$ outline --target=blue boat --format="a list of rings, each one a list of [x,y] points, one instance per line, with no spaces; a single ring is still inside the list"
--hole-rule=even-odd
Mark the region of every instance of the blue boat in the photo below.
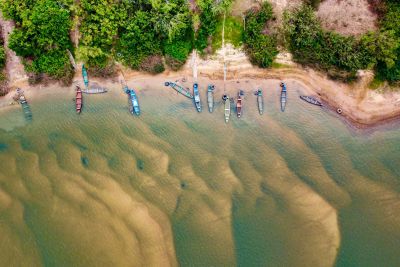
[[[84,83],[86,89],[88,89],[88,85],[89,83],[87,70],[84,65],[83,63],[82,65],[82,75]]]
[[[281,104],[281,111],[284,112],[285,110],[286,105],[287,101],[287,91],[285,83],[281,82],[280,86],[281,86],[282,89],[281,92],[280,100]]]
[[[127,87],[125,87],[125,92],[128,94],[130,103],[132,106],[131,112],[132,114],[136,114],[138,117],[140,114],[140,107],[139,105],[137,96],[134,90]]]
[[[196,108],[198,112],[201,112],[202,109],[201,108],[200,96],[198,88],[198,84],[196,83],[194,83],[193,87],[194,101]]]

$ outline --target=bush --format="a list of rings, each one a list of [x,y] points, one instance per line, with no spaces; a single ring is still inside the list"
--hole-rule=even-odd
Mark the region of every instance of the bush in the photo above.
[[[395,82],[400,81],[400,3],[393,0],[387,0],[386,12],[380,26],[382,31],[381,38],[376,38],[379,45],[376,51],[378,55],[377,60],[377,73],[380,79],[387,80],[391,82]]]
[[[361,41],[357,40],[353,37],[342,36],[336,33],[324,31],[310,6],[305,5],[291,13],[285,13],[284,26],[286,39],[289,50],[293,53],[294,60],[305,65],[310,65],[325,70],[335,69],[335,72],[340,71],[347,71],[353,73],[359,69],[367,68],[372,66],[374,62],[374,57],[370,52],[366,45]]]
[[[137,11],[133,17],[129,20],[125,29],[123,30],[117,46],[117,53],[121,55],[122,61],[131,68],[138,69],[144,59],[154,54],[161,54],[161,46],[160,41],[156,34],[154,30],[154,24],[149,13],[142,11]]]
[[[0,46],[0,70],[4,68],[6,61],[6,57],[5,50],[3,46]]]
[[[25,1],[24,4],[18,4],[18,1],[7,4],[6,14],[20,22],[21,27],[15,29],[10,36],[9,47],[16,52],[17,55],[25,58],[29,58],[29,63],[25,64],[28,72],[45,73],[54,78],[60,78],[67,74],[71,68],[66,50],[72,47],[69,35],[71,24],[68,10],[59,7],[55,1],[49,0],[44,0],[40,1]]]
[[[171,69],[176,71],[177,70],[182,66],[184,65],[186,61],[188,56],[192,49],[192,45],[190,41],[188,40],[176,40],[178,41],[168,42],[164,45],[164,52],[166,56],[166,63]]]
[[[165,70],[164,65],[162,60],[162,56],[158,55],[153,55],[146,57],[141,63],[139,67],[140,70],[148,72],[153,74],[157,74],[162,72]]]
[[[277,46],[277,41],[276,36],[263,33],[265,26],[269,20],[273,19],[273,14],[271,5],[267,2],[264,2],[259,10],[250,10],[246,15],[246,25],[244,33],[244,38],[245,50],[252,63],[264,68],[271,66],[274,59],[278,53]]]

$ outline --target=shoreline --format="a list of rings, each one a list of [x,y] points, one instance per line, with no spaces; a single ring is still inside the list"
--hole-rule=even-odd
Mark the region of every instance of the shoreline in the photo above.
[[[351,84],[346,84],[328,79],[325,74],[293,64],[281,68],[267,69],[262,69],[252,66],[244,56],[240,55],[229,62],[226,83],[228,92],[230,84],[243,82],[252,84],[275,80],[289,81],[299,83],[303,89],[301,93],[312,95],[320,99],[324,104],[324,109],[334,113],[353,129],[369,129],[396,122],[400,117],[400,92],[387,92],[382,94],[367,88],[368,84],[372,79],[368,72],[357,81]],[[190,59],[182,69],[176,72],[167,70],[160,74],[154,75],[128,69],[121,67],[122,71],[116,78],[106,79],[89,76],[90,82],[111,87],[119,87],[124,79],[128,85],[141,81],[145,84],[150,84],[157,80],[180,79],[185,78],[189,83],[193,78],[193,72]],[[17,87],[21,87],[24,91],[28,92],[28,100],[34,95],[34,91],[50,87],[57,87],[61,89],[73,89],[77,82],[83,84],[79,69],[78,69],[73,80],[73,84],[68,87],[64,87],[55,82],[30,86],[26,79],[8,83],[12,89],[7,95],[0,98],[0,109],[4,110],[8,107],[13,107],[10,103]],[[208,79],[218,84],[223,84],[223,64],[218,59],[201,60],[197,68],[199,79]],[[336,112],[337,107],[344,111],[340,116]],[[266,90],[278,90],[278,88],[262,88]],[[141,91],[140,87],[134,89]],[[249,90],[255,91],[256,87]]]

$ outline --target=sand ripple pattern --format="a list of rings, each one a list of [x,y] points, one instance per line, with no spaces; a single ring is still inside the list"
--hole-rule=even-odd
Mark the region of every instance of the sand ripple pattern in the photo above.
[[[9,131],[0,130],[0,266],[351,266],[398,266],[400,259],[398,252],[400,233],[399,157],[400,131],[391,131],[366,137],[355,137],[347,128],[330,116],[305,112],[302,103],[294,103],[284,118],[272,103],[276,96],[272,95],[266,98],[268,116],[256,117],[257,110],[245,110],[247,119],[224,125],[221,118],[205,114],[198,115],[183,103],[155,102],[159,111],[145,110],[140,120],[119,109],[125,99],[98,100],[96,107],[77,118],[66,106],[57,107],[53,104],[45,104],[36,111],[35,123]],[[332,123],[325,128],[317,127],[327,120]],[[224,108],[217,104],[216,115]],[[180,115],[170,111],[186,110]],[[144,106],[153,104],[143,99]]]

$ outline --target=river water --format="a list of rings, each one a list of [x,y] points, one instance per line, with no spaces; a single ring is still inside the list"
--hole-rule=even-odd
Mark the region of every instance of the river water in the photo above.
[[[189,100],[167,89],[162,91],[145,88],[138,93],[143,115],[135,117],[127,112],[127,96],[117,89],[107,95],[85,96],[83,114],[75,115],[72,91],[60,92],[43,91],[31,100],[33,122],[25,122],[19,106],[0,113],[0,266],[292,266],[400,266],[400,127],[394,126],[367,132],[354,131],[332,113],[301,101],[297,96],[301,86],[294,81],[288,82],[289,101],[285,113],[279,111],[278,80],[276,86],[265,90],[265,114],[258,116],[255,96],[250,93],[245,94],[243,116],[240,120],[233,116],[228,124],[224,123],[220,92],[216,96],[216,110],[211,115],[203,102],[203,112],[199,114]],[[205,87],[201,96],[205,100]]]

